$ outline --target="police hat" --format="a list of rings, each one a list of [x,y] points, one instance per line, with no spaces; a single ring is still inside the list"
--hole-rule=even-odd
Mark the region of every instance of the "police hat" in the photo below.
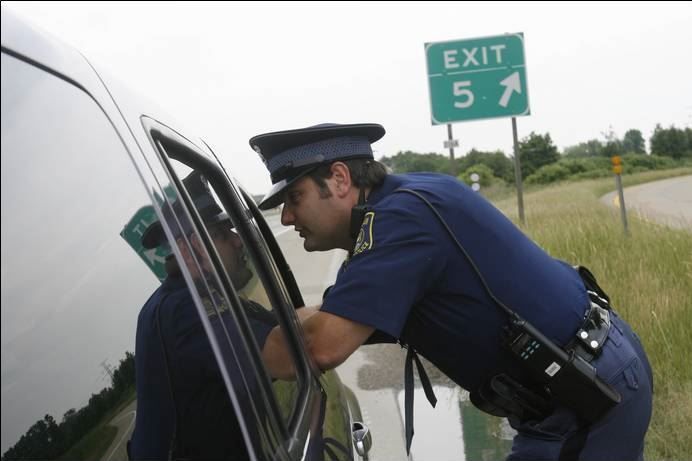
[[[183,179],[183,183],[204,223],[209,225],[226,221],[230,222],[228,215],[222,211],[214,199],[209,188],[207,180],[201,173],[194,171]],[[177,219],[172,215],[181,216],[183,213],[183,206],[179,200],[171,205],[173,209],[173,214],[165,203],[162,207],[164,217],[172,230],[175,238],[190,234],[192,230],[187,222],[183,224],[183,229],[181,230]],[[155,221],[147,227],[142,236],[141,242],[143,247],[147,249],[155,248],[162,244],[167,242],[166,236],[160,221]]]
[[[385,129],[380,124],[339,124],[327,123],[305,128],[261,134],[251,138],[249,142],[252,148],[259,154],[269,171],[273,187],[258,206],[263,210],[275,207],[283,202],[283,193],[287,187],[319,166],[338,160],[361,158],[374,158],[371,145],[385,135]]]

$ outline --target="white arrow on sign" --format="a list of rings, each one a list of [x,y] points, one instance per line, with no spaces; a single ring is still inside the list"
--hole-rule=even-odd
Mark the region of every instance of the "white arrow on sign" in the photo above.
[[[153,249],[146,250],[143,252],[146,257],[152,265],[158,262],[162,264],[165,264],[165,258],[161,257],[156,254],[157,249],[153,247]]]
[[[500,82],[500,85],[505,86],[505,89],[501,98],[500,97],[499,105],[503,107],[507,107],[510,98],[513,92],[521,93],[520,77],[518,72],[515,72]]]

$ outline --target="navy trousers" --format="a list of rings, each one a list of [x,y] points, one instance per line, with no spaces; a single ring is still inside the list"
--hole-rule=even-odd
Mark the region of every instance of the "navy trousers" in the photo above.
[[[614,387],[623,399],[599,421],[588,427],[580,426],[573,412],[566,408],[559,408],[551,415],[540,421],[519,422],[510,418],[509,422],[518,432],[513,441],[512,450],[506,461],[566,461],[570,460],[589,461],[643,461],[644,437],[650,421],[652,408],[653,378],[651,368],[641,343],[628,324],[611,311],[611,329],[600,356],[592,362],[599,376]]]

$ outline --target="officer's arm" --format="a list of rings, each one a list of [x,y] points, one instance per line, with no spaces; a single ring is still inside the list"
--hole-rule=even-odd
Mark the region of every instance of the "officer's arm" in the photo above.
[[[306,337],[309,351],[318,366],[322,370],[333,369],[342,363],[373,334],[375,328],[326,312],[319,311],[302,322]]]
[[[295,379],[294,359],[291,355],[284,338],[282,329],[278,326],[275,326],[266,338],[262,351],[262,359],[272,378],[291,380]]]
[[[291,354],[283,336],[283,332],[280,326],[276,326],[270,332],[265,341],[262,351],[263,362],[273,378],[288,380],[295,379],[294,359]],[[304,307],[300,308],[295,311],[300,322],[304,322],[308,318],[318,311],[319,305],[312,307]]]
[[[342,363],[361,345],[367,340],[374,331],[374,328],[328,313],[311,308],[304,308],[297,311],[303,327],[309,352],[321,370],[326,370],[334,368]],[[287,347],[280,327],[275,327],[270,333],[265,343],[262,353],[265,364],[274,378],[285,379],[295,379],[293,360]]]

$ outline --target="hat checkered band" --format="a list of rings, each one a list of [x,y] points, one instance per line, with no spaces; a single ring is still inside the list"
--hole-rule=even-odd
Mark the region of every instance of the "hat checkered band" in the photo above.
[[[372,157],[373,154],[369,139],[364,136],[357,136],[353,137],[337,137],[295,147],[280,153],[271,158],[267,159],[267,168],[272,175],[281,168],[324,162],[339,159],[345,159],[353,157]],[[309,161],[314,158],[314,162]]]

